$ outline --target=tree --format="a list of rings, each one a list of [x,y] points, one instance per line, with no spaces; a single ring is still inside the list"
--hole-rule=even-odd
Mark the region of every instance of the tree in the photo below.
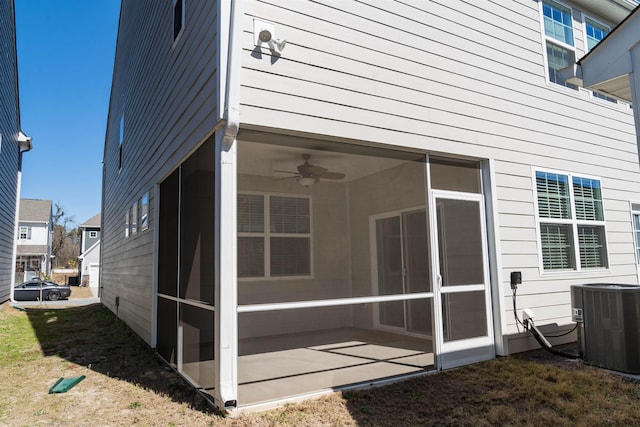
[[[73,222],[73,217],[66,215],[62,206],[57,203],[55,205],[55,211],[52,216],[52,255],[54,256],[53,263],[53,268],[77,268],[77,257],[79,253],[79,237],[77,228],[69,228]]]

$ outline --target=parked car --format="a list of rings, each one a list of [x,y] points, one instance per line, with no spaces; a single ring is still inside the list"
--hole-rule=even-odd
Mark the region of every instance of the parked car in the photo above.
[[[53,282],[47,281],[32,280],[19,284],[14,287],[14,300],[19,301],[28,301],[47,300],[54,301],[68,298],[71,294],[71,290],[69,286],[65,285],[60,285]]]

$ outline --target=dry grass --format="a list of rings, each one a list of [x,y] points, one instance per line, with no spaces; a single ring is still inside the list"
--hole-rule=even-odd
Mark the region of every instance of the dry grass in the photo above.
[[[53,310],[43,309],[14,310],[6,305],[0,311],[0,407],[0,426],[46,425],[103,426],[197,426],[214,425],[237,426],[318,426],[497,425],[552,425],[557,426],[640,425],[640,411],[636,409],[640,394],[640,384],[583,364],[536,352],[517,357],[508,357],[374,389],[335,394],[259,414],[244,414],[235,419],[224,418],[212,411],[198,394],[178,376],[164,365],[126,326],[100,305]],[[72,377],[86,374],[86,379],[65,394],[47,394],[48,390],[59,377]]]

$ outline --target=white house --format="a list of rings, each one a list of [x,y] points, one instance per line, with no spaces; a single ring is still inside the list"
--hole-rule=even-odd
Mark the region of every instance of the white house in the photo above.
[[[34,199],[20,199],[18,231],[16,243],[16,273],[15,278],[16,283],[51,274],[52,223],[52,200]]]
[[[97,214],[77,227],[79,228],[80,239],[79,250],[80,248],[79,260],[80,284],[83,286],[90,286],[95,296],[98,295],[100,264],[100,240],[101,242],[100,230],[101,214]]]
[[[378,384],[535,348],[538,344],[520,328],[515,315],[528,307],[541,331],[555,335],[572,330],[570,285],[592,282],[639,283],[631,206],[640,203],[640,173],[633,115],[630,105],[570,84],[560,73],[634,10],[635,0],[516,0],[505,2],[288,0],[217,2],[125,0],[122,5],[104,153],[101,300],[185,377],[222,408],[263,407],[332,390]],[[521,273],[514,313],[510,276]],[[551,342],[574,341],[572,334]]]

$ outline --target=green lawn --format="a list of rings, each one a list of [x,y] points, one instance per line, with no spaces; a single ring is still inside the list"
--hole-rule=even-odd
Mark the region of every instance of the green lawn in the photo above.
[[[99,305],[62,309],[33,309],[18,311],[5,304],[0,312],[0,426],[52,425],[111,426],[178,426],[223,425],[246,426],[303,425],[372,426],[443,425],[550,425],[557,426],[640,425],[640,383],[540,351],[513,357],[507,357],[377,388],[334,394],[267,412],[224,418],[211,409],[197,392],[163,364],[147,346],[110,312]],[[64,394],[48,394],[48,390],[58,378],[86,375],[86,379]]]

